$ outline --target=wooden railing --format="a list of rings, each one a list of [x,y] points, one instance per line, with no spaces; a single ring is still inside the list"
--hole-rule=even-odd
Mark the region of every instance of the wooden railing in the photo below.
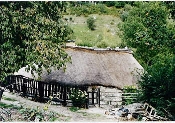
[[[88,104],[90,105],[99,104],[100,107],[100,92],[99,88],[98,90],[87,91],[88,90],[88,86],[80,85],[69,85],[61,83],[55,82],[51,82],[37,81],[33,79],[28,78],[21,75],[11,75],[6,77],[6,82],[7,82],[5,87],[11,91],[9,92],[13,92],[13,91],[21,94],[22,96],[27,97],[32,97],[33,100],[41,102],[48,101],[50,98],[50,96],[54,97],[51,99],[54,101],[60,102],[64,105],[67,105],[68,102],[71,102],[69,96],[71,92],[72,88],[78,89],[84,91],[85,91],[88,93]]]
[[[52,96],[55,97],[53,100],[62,102],[63,105],[66,105],[66,102],[71,99],[69,99],[69,96],[71,88],[79,89],[85,91],[86,91],[88,87],[86,86],[72,86],[56,82],[49,82],[37,81],[33,79],[28,78],[20,75],[11,75],[6,78],[7,83],[7,87],[5,87],[11,91],[11,92],[14,91],[18,93],[21,93],[21,95],[27,97],[31,97],[36,100],[41,102],[49,100],[51,95]]]

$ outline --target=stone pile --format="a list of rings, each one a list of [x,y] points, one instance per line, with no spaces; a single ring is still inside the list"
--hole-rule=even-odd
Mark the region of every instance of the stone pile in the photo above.
[[[168,119],[157,115],[156,109],[152,107],[152,106],[146,103],[145,104],[139,103],[134,103],[129,105],[123,106],[119,108],[110,109],[110,110],[105,112],[106,115],[114,116],[114,118],[118,118],[116,119],[123,118],[125,120],[130,121],[134,121],[132,120],[137,121],[139,120],[144,121],[167,121]]]
[[[107,115],[110,115],[114,117],[114,118],[121,119],[121,118],[126,121],[127,119],[127,121],[131,121],[135,120],[134,121],[138,120],[139,116],[139,114],[145,112],[143,111],[142,110],[143,104],[139,103],[135,103],[125,106],[119,107],[121,108],[116,108],[110,109],[107,111],[105,111],[106,116]]]

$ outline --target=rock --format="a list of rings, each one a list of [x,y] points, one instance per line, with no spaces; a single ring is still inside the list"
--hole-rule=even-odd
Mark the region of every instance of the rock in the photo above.
[[[132,114],[128,114],[127,117],[128,120],[133,120],[133,118]]]

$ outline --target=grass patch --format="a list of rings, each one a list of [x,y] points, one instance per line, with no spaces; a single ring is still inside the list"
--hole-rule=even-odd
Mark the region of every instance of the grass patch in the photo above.
[[[70,107],[69,109],[71,110],[69,111],[76,112],[81,108],[77,107]]]
[[[121,44],[121,39],[119,36],[119,34],[118,23],[121,22],[120,18],[115,16],[107,15],[101,15],[93,14],[86,17],[82,16],[78,17],[70,15],[65,16],[65,18],[72,18],[72,21],[69,21],[68,23],[73,30],[74,32],[74,38],[76,45],[83,46],[93,47],[97,47],[101,48],[110,47],[114,48],[120,46]],[[95,30],[92,30],[88,29],[88,27],[86,21],[89,17],[91,17],[95,18],[95,23],[96,27]]]
[[[5,100],[12,101],[16,101],[18,100],[14,99],[3,96],[2,98]]]
[[[21,107],[16,106],[12,104],[7,104],[0,102],[0,107],[3,108],[7,108],[20,109]]]

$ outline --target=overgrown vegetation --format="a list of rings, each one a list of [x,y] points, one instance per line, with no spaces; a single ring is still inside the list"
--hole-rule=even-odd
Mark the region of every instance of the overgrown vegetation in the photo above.
[[[146,71],[143,76],[141,81],[140,82],[141,89],[142,93],[142,97],[141,99],[155,107],[159,112],[162,116],[165,116],[171,119],[171,120],[175,120],[175,87],[174,89],[175,83],[175,56],[166,52],[166,53],[159,54],[158,56],[154,58],[154,64],[146,69]]]
[[[25,121],[33,121],[42,122],[46,121],[44,122],[50,121],[54,121],[58,119],[59,115],[57,113],[50,111],[48,112],[44,110],[39,108],[39,107],[35,108],[22,108],[20,111],[20,112],[23,116]]]
[[[170,21],[172,18],[169,16],[170,14],[164,2],[138,2],[133,6],[128,11],[124,10],[128,13],[123,20],[123,22],[120,26],[120,28],[123,32],[122,34],[122,38],[125,44],[130,47],[136,48],[135,56],[145,68],[145,72],[142,76],[141,80],[139,83],[141,91],[142,91],[141,100],[148,103],[157,109],[160,115],[165,116],[171,119],[171,120],[175,120],[174,116],[175,114],[175,89],[173,88],[175,83],[175,46],[175,33],[174,22]]]
[[[122,103],[125,105],[131,104],[138,101],[139,97],[138,99],[138,94],[139,90],[135,87],[137,86],[125,86],[123,89],[123,95],[122,96],[126,97],[124,98],[123,99],[124,102]]]
[[[17,106],[12,104],[8,104],[0,102],[0,121],[4,121],[7,122],[11,121],[15,121],[19,122],[19,121],[36,122],[45,122],[60,121],[66,121],[69,117],[62,115],[59,114],[55,112],[49,110],[49,106],[51,105],[52,97],[45,105],[43,108],[37,107],[32,107]],[[4,98],[6,99],[13,102],[13,99],[9,98]]]
[[[89,3],[80,4],[75,2],[74,4],[70,4],[69,8],[68,8],[66,13],[65,14],[80,16],[84,16],[86,17],[91,14],[97,14],[102,15],[100,14],[107,15],[111,15],[118,16],[119,14],[119,9],[118,9],[115,7],[110,7],[110,8],[105,5],[101,3],[98,3],[96,4],[88,2]]]

